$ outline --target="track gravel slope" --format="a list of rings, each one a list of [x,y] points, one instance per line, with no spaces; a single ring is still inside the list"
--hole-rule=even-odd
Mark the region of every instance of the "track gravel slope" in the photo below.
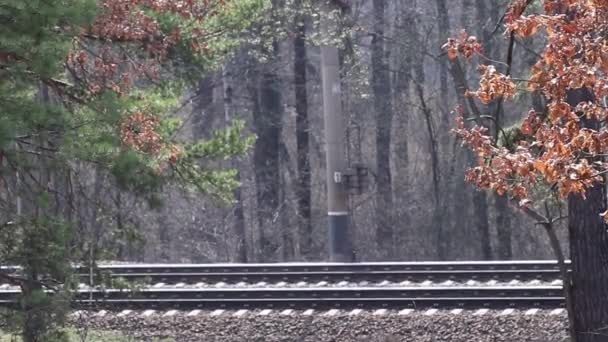
[[[168,316],[156,314],[145,317],[138,313],[121,316],[114,314],[108,314],[102,317],[92,316],[82,320],[98,329],[109,330],[118,330],[132,334],[139,341],[149,341],[155,338],[169,338],[181,342],[285,342],[289,341],[306,342],[332,341],[339,342],[395,342],[399,341],[430,342],[560,342],[566,341],[566,317],[563,313],[556,315],[543,310],[531,315],[517,310],[507,314],[502,311],[489,311],[480,315],[473,311],[464,311],[458,314],[440,310],[431,314],[426,311],[415,311],[407,315],[402,315],[389,311],[382,315],[367,311],[354,315],[344,312],[329,316],[320,313],[307,316],[298,313],[291,315],[248,313],[236,318],[230,311],[216,317],[206,313],[190,316],[181,312]]]

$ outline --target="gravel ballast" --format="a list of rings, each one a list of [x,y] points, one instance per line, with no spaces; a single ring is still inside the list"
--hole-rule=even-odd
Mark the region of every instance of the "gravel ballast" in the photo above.
[[[349,311],[341,311],[334,315],[327,315],[325,311],[318,311],[310,315],[304,315],[302,311],[295,311],[287,316],[277,311],[264,315],[261,311],[248,311],[236,318],[233,311],[227,311],[214,316],[211,312],[205,311],[189,316],[187,312],[174,312],[168,316],[165,312],[156,312],[146,316],[140,311],[122,315],[110,312],[102,316],[95,313],[85,313],[73,322],[78,325],[84,324],[94,329],[119,331],[131,335],[139,341],[150,341],[160,338],[169,338],[181,342],[217,342],[221,341],[236,342],[285,342],[289,341],[306,342],[328,341],[361,342],[394,342],[401,341],[424,342],[567,342],[567,322],[565,313],[554,314],[549,310],[541,310],[533,314],[518,310],[506,314],[502,311],[489,311],[482,314],[478,312],[466,310],[456,314],[447,310],[439,310],[435,312],[421,310],[400,316],[397,311],[388,311],[382,314],[369,311],[362,311],[356,315]]]

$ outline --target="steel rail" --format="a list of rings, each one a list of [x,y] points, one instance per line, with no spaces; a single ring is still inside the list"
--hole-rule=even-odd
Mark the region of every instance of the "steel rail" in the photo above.
[[[459,262],[377,262],[355,263],[288,263],[266,264],[127,264],[120,265],[112,264],[99,265],[94,275],[104,274],[114,277],[120,277],[130,280],[144,280],[150,282],[235,282],[285,281],[289,282],[300,281],[334,281],[349,280],[353,281],[406,280],[485,280],[493,279],[500,280],[529,280],[533,279],[554,280],[560,277],[557,263],[552,261],[461,261]],[[78,267],[77,271],[82,275],[83,280],[90,278],[90,271],[85,267]]]
[[[356,307],[371,308],[457,307],[486,307],[490,308],[509,307],[560,307],[563,302],[561,286],[530,287],[522,286],[497,286],[493,287],[390,287],[386,288],[368,287],[338,288],[227,288],[220,289],[200,288],[146,288],[135,291],[114,289],[104,290],[96,289],[75,291],[74,307],[84,307],[94,305],[98,307],[117,308],[156,308],[160,307],[183,308],[292,308],[315,307],[352,308]],[[17,290],[0,290],[0,305],[15,305],[21,293]]]
[[[251,283],[265,281],[263,282],[284,281],[288,282],[303,281],[330,281],[334,282],[344,280],[349,281],[408,280],[412,281],[431,280],[467,280],[494,279],[498,280],[529,279],[555,280],[559,278],[559,272],[552,270],[505,270],[491,271],[487,270],[475,271],[460,270],[456,271],[362,271],[356,272],[340,271],[280,272],[237,272],[233,273],[211,272],[207,273],[201,272],[161,272],[157,273],[147,272],[134,272],[108,273],[113,277],[120,277],[130,280],[144,280],[150,282],[211,282],[230,282],[234,283],[242,281]]]
[[[77,266],[74,270],[79,273],[83,282],[89,282],[92,278],[94,283],[100,283],[99,277],[123,278],[129,281],[188,283],[203,282],[261,282],[284,281],[288,282],[305,281],[370,281],[387,280],[391,281],[452,280],[511,280],[515,279],[524,280],[538,279],[545,280],[554,280],[560,278],[557,263],[553,261],[461,261],[457,262],[375,262],[353,263],[287,263],[265,264],[101,264],[92,273],[87,267]],[[9,273],[19,273],[20,267],[1,267],[0,272]]]

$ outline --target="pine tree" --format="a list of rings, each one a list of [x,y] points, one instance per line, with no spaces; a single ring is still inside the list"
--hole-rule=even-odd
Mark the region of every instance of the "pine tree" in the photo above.
[[[25,342],[64,340],[63,326],[78,279],[72,273],[72,264],[104,253],[91,241],[86,241],[80,231],[86,224],[83,209],[110,215],[115,208],[103,205],[98,199],[85,197],[86,175],[93,172],[125,191],[154,203],[158,193],[169,184],[179,185],[185,190],[195,189],[227,202],[236,183],[233,170],[213,169],[213,161],[244,153],[252,143],[252,138],[243,136],[242,123],[236,122],[207,140],[191,143],[176,142],[174,136],[182,124],[173,114],[180,105],[180,98],[192,81],[197,81],[214,67],[238,43],[240,32],[259,16],[265,5],[264,0],[224,1],[89,0],[33,1],[0,0],[0,264],[21,266],[16,272],[0,271],[0,280],[18,285],[22,293],[19,303],[11,309],[11,328],[20,331]]]

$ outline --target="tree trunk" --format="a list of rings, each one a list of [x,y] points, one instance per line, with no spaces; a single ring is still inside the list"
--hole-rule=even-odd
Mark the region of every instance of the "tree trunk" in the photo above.
[[[290,210],[288,190],[298,180],[290,180],[290,175],[295,174],[295,170],[291,167],[291,162],[288,149],[282,140],[280,143],[280,164],[281,170],[280,174],[279,199],[278,217],[276,220],[279,224],[280,243],[278,247],[279,252],[279,262],[283,262],[293,260],[294,254],[294,233],[293,224],[288,214]],[[297,189],[297,184],[291,188]]]
[[[485,260],[491,260],[492,254],[490,240],[490,229],[488,219],[488,209],[486,193],[481,191],[473,190],[472,198],[474,214],[473,221],[473,225],[476,231],[479,236],[481,257]],[[459,98],[459,101],[464,110],[468,106],[469,109],[467,118],[480,119],[481,113],[474,100],[470,97],[465,97],[464,95],[468,88],[465,72],[457,59],[450,62],[450,71],[452,75],[456,92]],[[467,165],[474,165],[476,159],[471,151],[466,151]]]
[[[167,210],[162,207],[158,213],[157,219],[158,229],[158,233],[159,245],[158,243],[159,252],[158,257],[160,262],[169,262],[171,259],[170,250],[171,252],[171,242],[170,225],[168,222],[166,213],[164,212]]]
[[[496,195],[494,200],[496,215],[497,247],[497,258],[503,260],[508,260],[512,257],[511,234],[512,236],[511,218],[512,212],[509,211],[508,198]],[[500,12],[504,7],[496,3],[490,3],[490,9],[478,1],[478,21],[483,30],[482,35],[484,42],[484,46],[487,56],[495,60],[501,60],[502,56],[501,45],[494,44],[492,38],[492,32],[496,23],[500,21]],[[499,134],[499,129],[504,126],[504,110],[502,100],[497,100],[487,107],[490,112],[494,114],[493,126],[494,138],[498,140]],[[511,63],[510,58],[512,50],[512,46],[510,48],[506,63],[506,74],[511,75]],[[481,26],[483,21],[489,21],[490,25]]]
[[[508,260],[512,259],[511,228],[511,217],[512,213],[509,208],[507,196],[495,196],[496,220],[496,224],[498,244],[497,253],[497,259],[502,260]]]
[[[438,26],[439,46],[443,45],[447,40],[450,35],[450,26],[446,0],[436,0],[437,14],[438,22]],[[444,59],[439,59],[440,67],[439,73],[440,79],[440,91],[441,99],[447,101],[448,97],[448,72],[447,61]],[[444,125],[448,122],[448,115],[442,115],[442,122]]]
[[[307,54],[305,40],[306,34],[304,18],[301,16],[296,17],[296,33],[293,44],[294,52],[294,82],[295,94],[296,128],[297,162],[297,186],[296,191],[299,225],[299,248],[301,256],[305,258],[309,257],[311,252],[312,242],[311,203],[311,177],[309,147],[308,95],[307,92]],[[297,8],[301,8],[301,0],[298,0],[296,4]]]
[[[480,250],[481,258],[488,260],[492,259],[492,253],[490,237],[490,227],[488,219],[488,214],[487,193],[476,190],[472,190],[473,218],[473,226],[480,242]],[[465,70],[457,59],[449,62],[450,66],[449,70],[452,75],[456,92],[460,103],[463,109],[469,107],[467,118],[477,120],[479,125],[483,124],[481,121],[481,112],[474,100],[470,97],[465,97],[464,94],[469,90]],[[481,23],[487,12],[484,0],[477,0],[478,15],[477,19]],[[475,161],[474,155],[470,151],[466,151],[466,157],[467,165],[474,165]],[[462,5],[468,5],[468,3]]]
[[[253,157],[256,188],[258,226],[258,248],[257,253],[259,261],[267,260],[274,251],[268,234],[273,234],[271,230],[274,225],[274,218],[277,213],[279,202],[280,166],[280,146],[282,113],[281,90],[281,82],[275,69],[277,65],[273,63],[278,57],[278,44],[275,40],[271,53],[272,59],[264,65],[260,81],[260,86],[254,89],[254,100],[253,121],[254,131],[257,136],[255,144]]]
[[[418,105],[424,120],[425,126],[428,136],[428,152],[431,158],[431,166],[432,195],[431,234],[432,237],[431,242],[435,248],[437,259],[442,260],[446,258],[446,241],[444,237],[443,226],[443,218],[441,214],[440,195],[440,177],[439,152],[437,140],[435,132],[436,128],[434,124],[433,114],[427,103],[424,92],[424,86],[426,79],[426,75],[424,67],[424,56],[422,51],[416,51],[414,65],[415,89],[418,99]],[[418,46],[423,44],[420,32],[413,32],[414,41],[414,46]]]
[[[477,24],[475,25],[478,29],[477,36],[480,37],[482,43],[489,44],[489,38],[488,34],[490,31],[488,24],[491,19],[489,18],[490,14],[487,5],[489,2],[486,0],[476,0],[475,6],[477,11],[476,10],[476,14]],[[490,53],[487,50],[486,53]]]
[[[198,88],[196,91],[196,100],[193,112],[197,114],[192,117],[192,134],[195,140],[210,136],[214,128],[214,124],[210,124],[214,119],[214,111],[212,110],[213,98],[213,92],[215,80],[213,76],[208,76],[199,81]]]
[[[490,238],[490,230],[488,216],[487,194],[484,191],[474,190],[473,196],[474,218],[474,225],[479,235],[481,258],[484,260],[492,260],[492,252]],[[472,153],[467,153],[469,156],[468,165],[473,165],[474,159]]]
[[[235,251],[234,262],[247,263],[248,261],[247,247],[246,230],[243,206],[242,188],[239,184],[239,186],[235,188],[233,194],[235,202],[234,209],[234,214],[235,220],[234,224],[235,244]],[[241,180],[240,172],[237,172],[235,178],[240,184]]]
[[[244,263],[248,262],[246,236],[246,228],[243,208],[242,189],[241,184],[233,190],[234,205],[233,214],[234,216],[233,229],[235,248],[233,259],[234,262]],[[232,83],[232,79],[230,71],[229,72],[230,65],[226,65],[223,70],[222,77],[224,100],[224,105],[225,123],[230,124],[231,120],[235,119],[237,114],[234,109]],[[241,176],[239,170],[239,160],[232,162],[231,167],[237,169],[236,179],[240,184],[241,180]]]
[[[461,9],[460,26],[461,28],[468,27],[469,25],[469,16],[472,11],[471,9],[472,1],[473,0],[462,0],[461,5]]]
[[[606,329],[608,322],[608,226],[599,215],[606,210],[606,191],[605,182],[585,191],[586,200],[581,196],[571,195],[568,199],[568,206],[570,253],[572,268],[572,293],[574,314],[574,328],[576,332],[577,342],[602,342],[608,340]],[[586,89],[568,91],[567,101],[573,108],[582,101],[593,101],[593,95]],[[587,120],[583,117],[581,121],[584,127],[598,130],[600,123],[594,120]]]
[[[437,251],[437,258],[440,260],[445,260],[447,251],[446,242],[443,232],[443,222],[441,213],[440,196],[440,185],[439,158],[437,144],[437,140],[435,134],[435,130],[433,126],[432,114],[430,109],[426,103],[423,87],[421,82],[418,82],[416,87],[422,112],[426,126],[429,142],[429,152],[431,156],[431,168],[433,192],[433,200],[432,231],[434,232],[435,238],[434,244]],[[424,79],[422,71],[417,72],[422,74],[418,77]]]
[[[409,132],[409,122],[412,110],[410,95],[410,89],[412,62],[415,58],[413,49],[407,48],[412,45],[413,38],[411,34],[406,34],[399,36],[403,44],[392,44],[394,65],[397,71],[394,75],[392,86],[394,107],[398,108],[393,125],[393,134],[394,156],[393,163],[394,169],[401,177],[393,184],[394,198],[396,208],[394,220],[400,224],[395,226],[395,243],[397,247],[395,251],[395,257],[402,258],[406,256],[408,245],[413,239],[411,232],[411,210],[404,205],[412,198],[411,181],[409,177],[409,157],[410,153],[408,143],[409,135],[404,133]],[[414,10],[410,4],[395,0],[394,32],[398,32],[400,28],[407,27],[411,30],[416,28],[409,24],[414,17]]]
[[[23,314],[22,329],[23,342],[43,342],[47,333],[51,330],[53,307],[49,308],[50,301],[45,303],[47,299],[43,292],[41,276],[53,266],[48,265],[56,262],[63,266],[63,260],[48,260],[44,258],[49,249],[67,247],[58,245],[52,240],[46,240],[50,237],[55,238],[47,232],[48,227],[40,228],[47,219],[51,225],[54,218],[51,212],[52,206],[43,205],[35,199],[47,194],[52,199],[52,195],[48,190],[52,185],[52,170],[49,165],[50,158],[41,154],[31,159],[31,167],[28,171],[30,179],[23,182],[30,197],[28,201],[32,207],[28,212],[31,218],[21,223],[30,227],[23,228],[24,237],[20,247],[23,252],[17,257],[24,274],[24,281],[20,283],[21,294],[20,303]],[[40,82],[37,96],[41,105],[48,106],[53,104],[49,88]],[[47,130],[41,129],[34,140],[36,144],[43,148],[47,148],[51,138]],[[60,282],[65,279],[53,279]],[[23,217],[18,217],[20,222]],[[53,273],[48,276],[53,277]]]
[[[450,100],[450,95],[448,89],[448,60],[441,58],[436,61],[439,63],[440,95],[439,99],[435,102],[438,115],[438,124],[435,130],[438,132],[449,132],[453,124],[453,118],[450,113],[453,109],[453,104]],[[438,27],[438,39],[437,46],[442,46],[451,35],[450,28],[449,12],[447,8],[446,0],[436,0]],[[448,207],[450,199],[449,196],[442,196],[439,200],[438,206],[442,208],[436,210],[439,220],[438,224],[444,227],[448,226],[447,218],[443,209]],[[438,134],[436,138],[439,150],[448,150],[450,147],[450,142],[454,137],[450,134]],[[450,166],[443,162],[447,158],[439,158],[443,165],[440,169],[447,170]],[[448,184],[444,181],[441,186],[444,187]],[[447,241],[442,241],[444,245]],[[440,254],[446,255],[442,251]]]
[[[393,113],[391,94],[391,88],[387,58],[384,47],[384,32],[385,0],[373,0],[374,22],[374,36],[371,43],[372,63],[372,73],[371,78],[374,103],[374,109],[376,117],[376,159],[377,181],[376,206],[376,219],[377,223],[376,238],[379,255],[383,257],[392,257],[394,253],[393,205],[390,162],[391,132]]]
[[[571,195],[569,199],[569,220],[570,250],[572,266],[572,278],[573,286],[572,293],[574,304],[575,319],[573,323],[577,334],[577,342],[602,342],[608,340],[608,335],[605,331],[608,323],[608,227],[598,214],[606,210],[606,194],[604,185],[597,185],[586,192],[586,200],[579,196]]]
[[[23,342],[43,342],[45,338],[44,335],[48,331],[50,322],[49,322],[44,318],[48,313],[41,309],[39,304],[36,298],[42,290],[41,282],[40,284],[35,273],[28,272],[27,278],[32,281],[29,281],[21,286],[22,297],[24,302],[23,306],[24,316],[23,329],[22,334]]]

